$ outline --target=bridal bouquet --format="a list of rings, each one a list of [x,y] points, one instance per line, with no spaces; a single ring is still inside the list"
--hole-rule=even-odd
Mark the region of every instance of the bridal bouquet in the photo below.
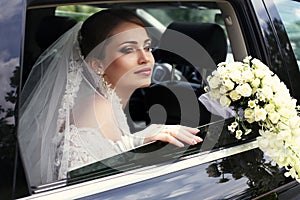
[[[285,84],[264,64],[260,60],[249,57],[244,58],[243,62],[220,63],[215,71],[207,79],[209,85],[205,88],[212,100],[216,100],[224,107],[231,107],[235,112],[235,121],[228,126],[228,130],[235,135],[236,139],[242,139],[244,135],[251,133],[251,124],[257,123],[259,126],[259,132],[260,136],[257,139],[259,147],[281,167],[287,168],[286,176],[291,176],[300,182],[300,119],[299,112],[300,108],[296,104],[296,99],[292,98]]]

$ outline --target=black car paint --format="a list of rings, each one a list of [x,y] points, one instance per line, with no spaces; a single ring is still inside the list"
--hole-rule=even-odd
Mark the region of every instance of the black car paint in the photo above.
[[[0,89],[0,178],[0,199],[10,199],[28,194],[26,182],[24,182],[24,174],[20,162],[18,154],[16,136],[16,126],[17,122],[16,118],[18,91],[20,80],[20,68],[22,61],[22,45],[24,34],[26,2],[22,0],[11,1],[5,0],[1,2],[0,11],[1,15],[0,20],[0,35],[1,39],[0,48],[0,80],[1,84]]]
[[[252,150],[200,165],[179,171],[135,184],[94,195],[82,199],[108,199],[112,196],[117,199],[196,199],[251,199],[261,194],[269,191],[285,183],[285,178],[280,170],[263,157],[263,153],[258,149],[254,149]]]
[[[274,169],[275,176],[261,175],[257,171],[266,172],[269,164],[264,158],[261,151],[255,149],[253,150],[177,172],[99,194],[87,197],[87,199],[104,198],[122,198],[134,196],[145,199],[159,199],[171,197],[173,191],[177,189],[177,193],[173,193],[173,198],[199,199],[201,196],[216,199],[247,199],[267,192],[291,180],[284,178],[278,169]],[[13,0],[2,0],[0,8],[1,17],[0,22],[0,69],[1,85],[0,90],[1,96],[0,105],[0,199],[11,199],[28,196],[30,192],[28,188],[17,148],[16,134],[18,89],[21,83],[22,59],[27,55],[22,55],[25,32],[25,14],[27,5],[35,6],[41,3],[35,0]],[[286,33],[277,11],[271,0],[262,1],[256,0],[251,1],[233,0],[231,2],[238,15],[247,42],[250,55],[260,58],[270,66],[287,84],[295,98],[299,99],[299,92],[300,84],[298,67]],[[300,192],[299,185],[293,181],[283,186],[285,193],[278,189],[274,191],[281,191],[278,196],[293,198]],[[57,0],[42,1],[45,4],[49,3],[53,4],[63,2]],[[277,194],[270,192],[266,194],[271,198],[278,198]]]
[[[290,43],[284,25],[281,20],[278,12],[274,4],[269,0],[265,1],[253,1],[253,8],[254,8],[259,26],[263,35],[265,45],[267,52],[266,62],[272,69],[287,85],[291,92],[291,95],[299,101],[300,96],[299,91],[300,86],[299,77],[299,69]]]

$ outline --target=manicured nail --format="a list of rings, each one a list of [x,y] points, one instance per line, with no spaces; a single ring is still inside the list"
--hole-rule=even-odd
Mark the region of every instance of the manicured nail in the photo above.
[[[200,130],[196,128],[193,128],[196,133],[198,133]]]
[[[192,139],[192,143],[193,145],[198,143],[197,142],[195,139],[194,139]]]
[[[201,137],[197,136],[195,136],[195,137],[198,142],[202,142],[203,140]]]

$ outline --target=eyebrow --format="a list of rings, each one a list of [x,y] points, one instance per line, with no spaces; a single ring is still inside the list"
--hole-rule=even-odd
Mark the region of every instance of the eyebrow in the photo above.
[[[136,41],[124,41],[126,42],[122,42],[119,46],[121,46],[121,45],[129,43],[130,44],[138,44],[138,42]],[[144,43],[151,42],[151,39],[149,38],[145,40]]]

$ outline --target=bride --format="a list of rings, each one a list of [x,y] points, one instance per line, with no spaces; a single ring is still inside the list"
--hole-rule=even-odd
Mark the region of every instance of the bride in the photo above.
[[[34,186],[66,178],[67,172],[137,147],[148,142],[159,140],[171,143],[182,148],[185,142],[191,146],[203,140],[196,135],[198,129],[177,125],[166,125],[152,124],[142,131],[132,134],[131,135],[123,109],[135,89],[149,86],[154,64],[154,59],[151,52],[151,40],[148,35],[144,23],[137,16],[127,10],[105,10],[97,13],[88,18],[83,24],[79,23],[66,33],[45,51],[36,62],[22,92],[18,138],[29,183]]]

